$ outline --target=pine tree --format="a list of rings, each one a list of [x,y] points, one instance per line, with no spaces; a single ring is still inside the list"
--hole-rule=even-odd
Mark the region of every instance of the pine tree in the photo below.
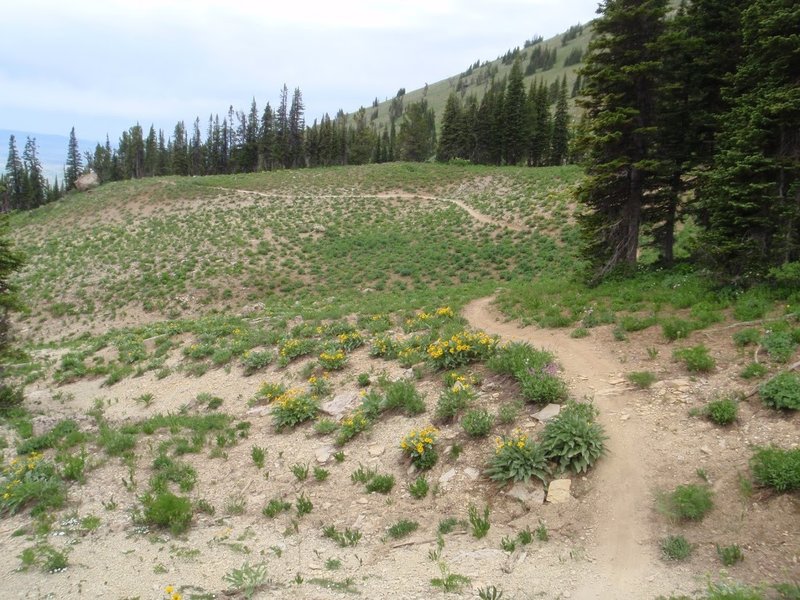
[[[75,186],[75,182],[82,173],[83,163],[79,148],[74,126],[71,129],[69,138],[67,156],[65,165],[64,180],[65,187],[67,191],[72,190]]]
[[[274,118],[272,109],[268,101],[265,107],[261,122],[260,134],[258,151],[259,153],[259,169],[266,170],[272,170],[274,167],[275,139]]]
[[[285,83],[280,91],[280,101],[276,112],[275,125],[276,136],[275,149],[276,162],[281,165],[288,168],[291,159],[290,155],[289,144],[290,133],[289,132],[289,118],[288,89]]]
[[[144,144],[144,176],[151,177],[161,175],[159,170],[158,141],[155,130],[152,123]]]
[[[435,116],[433,109],[429,108],[426,99],[409,104],[405,112],[397,138],[398,153],[401,160],[421,162],[429,159],[434,153],[436,145]]]
[[[569,142],[569,119],[566,75],[564,75],[562,81],[554,115],[550,148],[550,164],[555,165],[563,165],[567,157]]]
[[[28,137],[25,146],[23,153],[23,160],[25,188],[24,195],[25,208],[35,208],[45,204],[48,194],[48,185],[43,173],[42,165],[38,157],[38,150],[35,138]]]
[[[13,273],[22,267],[23,261],[21,254],[15,251],[8,234],[9,220],[7,213],[0,213],[0,396],[7,399],[13,392],[5,381],[4,370],[8,355],[11,338],[9,315],[11,311],[21,308],[16,286],[10,281]],[[0,198],[8,191],[0,188]],[[7,408],[3,406],[0,410]]]
[[[726,96],[733,105],[722,120],[724,124],[718,139],[715,166],[711,174],[705,200],[708,222],[705,244],[714,267],[730,281],[740,284],[747,284],[765,275],[769,268],[800,259],[800,106],[800,87],[797,75],[800,71],[800,38],[797,34],[797,25],[800,21],[800,4],[787,0],[753,0],[742,14],[742,57]]]
[[[8,199],[9,206],[15,209],[22,208],[24,201],[23,197],[25,188],[25,174],[22,162],[19,156],[16,144],[15,136],[12,134],[9,138],[9,147],[5,173],[6,179],[6,192]]]
[[[523,81],[523,76],[519,60],[515,60],[510,73],[505,93],[502,128],[504,141],[503,146],[505,164],[515,165],[521,162],[525,156],[526,142],[528,138],[528,121],[526,117],[526,96]]]
[[[457,157],[466,158],[462,144],[463,136],[462,132],[463,122],[461,111],[461,103],[459,97],[455,92],[451,92],[447,100],[442,117],[441,132],[436,153],[438,162],[446,162]]]
[[[171,170],[174,175],[189,175],[189,169],[188,144],[185,126],[183,121],[179,121],[175,127],[173,135],[171,153]]]
[[[582,73],[585,80],[582,101],[588,120],[588,129],[585,141],[587,179],[579,189],[578,197],[584,208],[579,220],[585,243],[584,252],[595,280],[620,267],[632,268],[637,262],[642,211],[647,194],[658,185],[653,158],[655,147],[655,115],[654,111],[659,60],[653,45],[663,32],[667,5],[666,0],[606,0],[600,4],[601,16],[593,23],[596,37],[592,40]]]
[[[293,94],[288,118],[289,122],[288,139],[288,155],[287,168],[296,168],[304,166],[303,155],[305,126],[304,115],[304,106],[301,92],[299,88],[295,88]]]

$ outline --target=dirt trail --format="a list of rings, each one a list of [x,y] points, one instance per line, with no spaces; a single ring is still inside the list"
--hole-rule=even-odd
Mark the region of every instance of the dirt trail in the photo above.
[[[390,198],[419,199],[436,202],[448,202],[460,208],[470,215],[477,222],[521,232],[530,231],[528,227],[510,222],[497,220],[476,210],[463,201],[455,198],[447,198],[403,192],[389,194],[385,193],[381,194],[315,194],[314,198],[340,198],[344,196],[352,198]],[[245,195],[250,194],[267,198],[276,198],[295,199],[295,195],[281,195],[243,189],[218,187],[214,187],[215,190],[236,192]]]
[[[609,437],[607,442],[608,454],[600,460],[591,477],[595,523],[593,541],[587,549],[594,562],[587,565],[571,598],[580,600],[597,599],[626,599],[643,597],[658,567],[649,542],[650,532],[647,519],[653,500],[643,477],[647,471],[644,454],[648,445],[647,434],[634,420],[623,420],[626,408],[634,399],[622,388],[612,394],[598,393],[608,390],[622,369],[620,363],[606,350],[587,340],[574,340],[564,331],[541,330],[534,327],[522,327],[503,321],[492,305],[493,298],[484,298],[469,303],[462,313],[471,325],[509,341],[522,341],[552,351],[563,367],[572,392],[576,397],[591,396],[600,411],[599,420],[604,426]]]

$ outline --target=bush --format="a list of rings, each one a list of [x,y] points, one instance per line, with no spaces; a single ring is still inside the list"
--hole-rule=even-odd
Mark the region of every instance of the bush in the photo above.
[[[244,375],[249,376],[270,364],[273,359],[273,352],[261,351],[252,352],[246,351],[243,356]]]
[[[22,405],[24,398],[22,388],[16,388],[6,384],[0,384],[0,416],[7,416]]]
[[[677,318],[670,318],[662,321],[662,332],[665,338],[670,341],[687,338],[688,336],[695,328],[693,323],[689,321]]]
[[[669,536],[660,542],[661,551],[665,559],[679,561],[689,557],[693,550],[692,545],[682,536]]]
[[[740,377],[747,379],[753,379],[762,377],[768,373],[768,368],[761,364],[753,362],[747,365],[740,373]]]
[[[708,348],[701,344],[696,346],[675,350],[673,353],[674,358],[683,362],[689,372],[700,372],[704,373],[712,371],[716,365],[715,361],[709,354]]]
[[[758,343],[761,337],[760,330],[753,328],[746,328],[734,333],[732,336],[734,342],[737,347],[743,347],[749,345],[754,345]]]
[[[376,474],[367,481],[365,485],[366,491],[370,493],[376,492],[383,494],[389,494],[395,483],[395,479],[393,475],[385,474]]]
[[[528,440],[527,436],[520,431],[516,431],[510,436],[503,436],[495,439],[495,454],[490,460],[486,472],[492,480],[501,482],[518,481],[528,481],[531,477],[535,477],[546,483],[549,476],[549,472],[545,452],[542,446]]]
[[[287,427],[292,428],[303,422],[313,419],[316,415],[318,410],[317,402],[310,396],[297,389],[290,389],[276,398],[273,403],[272,414],[274,424],[276,429],[280,431]]]
[[[539,404],[558,403],[565,401],[568,395],[568,391],[566,383],[557,375],[546,370],[540,372],[532,371],[522,372],[517,374],[523,396],[527,401]]]
[[[467,412],[462,419],[461,423],[462,427],[469,437],[484,437],[489,433],[493,425],[493,418],[487,410],[483,409],[475,409]]]
[[[487,367],[497,373],[514,376],[518,373],[530,370],[540,370],[555,361],[551,353],[541,350],[536,350],[527,343],[515,342],[499,348],[494,356],[487,361]]]
[[[481,331],[475,332],[464,330],[446,339],[440,338],[427,346],[427,355],[436,368],[450,369],[480,360],[485,360],[494,354],[498,340]]]
[[[546,425],[542,437],[542,446],[548,459],[557,462],[560,472],[571,470],[576,473],[586,472],[605,452],[605,441],[606,437],[602,426],[593,421],[595,410],[592,405],[572,403]]]
[[[786,450],[773,446],[757,448],[750,461],[750,466],[755,480],[758,484],[772,488],[779,492],[785,492],[800,489],[800,448]]]
[[[142,502],[144,506],[144,517],[147,522],[161,528],[168,528],[175,536],[187,530],[192,517],[192,510],[191,501],[187,498],[175,495],[170,492],[162,492],[155,495],[148,495],[143,498]]]
[[[717,554],[724,566],[731,566],[743,560],[743,553],[740,547],[736,544],[723,547],[717,544],[716,546]]]
[[[424,412],[426,407],[423,399],[412,382],[405,380],[399,380],[394,382],[384,383],[385,394],[384,405],[385,410],[401,409],[407,414],[411,416]]]
[[[470,384],[460,381],[456,381],[453,385],[446,388],[439,397],[436,408],[436,418],[441,421],[446,422],[451,421],[475,399],[476,395]]]
[[[713,507],[712,491],[707,487],[693,484],[677,486],[675,490],[662,498],[662,506],[666,514],[673,519],[684,521],[700,521]]]
[[[787,363],[797,349],[797,344],[794,340],[791,332],[787,331],[773,331],[766,334],[762,340],[762,344],[773,361],[780,363]]]
[[[784,372],[777,375],[759,387],[759,393],[764,403],[769,406],[776,409],[781,409],[800,410],[800,375],[789,372]]]
[[[708,403],[704,409],[704,414],[713,422],[718,425],[728,425],[736,421],[738,413],[738,403],[731,398],[722,398]]]
[[[15,514],[28,506],[32,506],[32,514],[37,514],[49,509],[56,509],[62,506],[66,498],[66,489],[60,477],[54,464],[44,459],[43,454],[35,452],[27,456],[14,459],[8,464],[0,467],[0,515]]]
[[[413,465],[421,470],[427,470],[432,468],[436,463],[438,459],[438,454],[435,447],[438,432],[432,425],[419,430],[415,429],[408,433],[400,442],[400,446],[404,454],[409,457]]]
[[[627,377],[630,382],[640,389],[647,389],[657,380],[656,375],[649,371],[635,372],[628,373]]]

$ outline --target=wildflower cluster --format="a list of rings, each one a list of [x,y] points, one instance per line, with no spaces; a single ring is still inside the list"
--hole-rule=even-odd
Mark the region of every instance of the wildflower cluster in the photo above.
[[[279,361],[282,366],[286,365],[294,359],[301,356],[306,355],[312,352],[315,346],[315,341],[308,339],[287,338],[280,342],[278,346]]]
[[[476,398],[476,394],[471,384],[466,376],[455,373],[449,373],[445,380],[453,382],[445,388],[440,396],[436,408],[436,415],[438,419],[445,421],[452,420]]]
[[[175,590],[173,585],[166,586],[164,591],[166,595],[166,600],[181,600],[182,598],[181,594]]]
[[[339,370],[345,367],[347,362],[347,356],[344,350],[340,349],[329,349],[322,352],[319,356],[319,362],[323,368],[333,370]]]
[[[544,449],[538,444],[529,440],[526,434],[516,429],[511,436],[495,437],[495,454],[489,462],[487,473],[491,479],[502,482],[513,481],[527,481],[533,476],[538,478],[545,483],[549,474],[547,461]]]
[[[311,375],[308,380],[309,387],[312,395],[319,398],[324,397],[330,394],[332,387],[329,380],[329,376],[327,372],[323,372],[322,376]]]
[[[387,335],[383,335],[373,339],[370,351],[370,356],[388,359],[393,359],[397,357],[398,353],[398,344],[393,338]]]
[[[342,349],[346,351],[351,351],[363,345],[364,343],[364,339],[360,332],[356,331],[344,332],[337,335],[336,340],[337,345]]]
[[[430,313],[423,311],[419,312],[413,317],[405,319],[404,326],[405,331],[416,331],[422,329],[433,329],[443,324],[447,320],[453,319],[455,315],[452,309],[447,306],[437,308],[434,312]]]
[[[339,429],[336,438],[336,444],[340,447],[357,435],[368,428],[370,424],[370,420],[365,413],[363,409],[359,407],[348,416],[342,419],[339,424]]]
[[[381,314],[375,314],[368,317],[360,317],[358,323],[360,327],[366,329],[372,333],[377,333],[385,331],[392,327],[392,323],[391,319],[388,315],[380,313]]]
[[[271,403],[286,392],[286,386],[281,383],[264,382],[251,403],[256,404]]]
[[[427,470],[433,467],[436,463],[438,459],[438,454],[435,448],[435,444],[438,436],[438,430],[432,426],[427,426],[419,430],[415,429],[410,431],[401,441],[400,446],[405,455],[409,457],[413,465],[422,470]]]
[[[56,468],[51,462],[44,460],[43,454],[35,451],[26,456],[14,458],[8,465],[4,465],[0,471],[0,514],[14,514],[30,503],[35,504],[34,510],[41,511],[48,507],[62,505],[65,495],[63,483],[57,472]]]
[[[419,348],[414,345],[407,345],[397,352],[398,361],[402,367],[407,368],[419,363],[424,359],[424,355],[420,348]]]
[[[318,409],[318,405],[314,398],[297,388],[292,388],[282,394],[274,399],[272,411],[273,421],[277,430],[281,430],[287,427],[292,428],[305,421],[312,419],[316,416]]]
[[[497,345],[497,339],[481,331],[475,332],[464,330],[453,335],[448,339],[438,339],[427,347],[427,354],[436,367],[443,368],[451,368],[467,364],[474,361],[486,359],[493,354]]]

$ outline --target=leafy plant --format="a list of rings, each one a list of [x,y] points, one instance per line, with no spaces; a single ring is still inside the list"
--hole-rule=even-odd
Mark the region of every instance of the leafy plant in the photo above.
[[[627,375],[628,380],[637,387],[641,389],[649,388],[657,379],[655,375],[649,371],[640,371],[636,372],[632,372]]]
[[[497,586],[492,585],[477,589],[476,592],[480,600],[500,600],[503,596],[503,592],[496,587]]]
[[[395,483],[395,479],[393,475],[385,474],[376,474],[365,483],[366,492],[371,493],[375,492],[383,494],[389,494]]]
[[[682,521],[701,521],[713,507],[713,494],[709,487],[694,484],[678,485],[672,492],[661,497],[662,510],[671,518]]]
[[[453,385],[449,386],[443,391],[438,400],[435,413],[437,419],[443,422],[451,421],[475,399],[476,395],[470,384],[462,381],[456,381]]]
[[[489,507],[485,505],[482,516],[475,505],[470,505],[468,511],[468,516],[472,534],[476,539],[480,539],[486,536],[490,528],[489,511]]]
[[[290,389],[276,398],[273,402],[272,412],[273,422],[277,430],[280,431],[286,428],[293,428],[303,422],[313,419],[316,415],[318,411],[318,405],[315,399],[308,395],[297,389]]]
[[[547,423],[542,435],[542,446],[546,458],[555,461],[561,471],[571,470],[575,473],[584,473],[605,453],[605,442],[607,438],[601,425],[593,421],[595,408],[588,404],[569,403],[557,416]]]
[[[683,362],[689,372],[695,372],[706,373],[712,371],[716,365],[715,360],[710,355],[708,349],[705,345],[701,344],[696,346],[675,350],[673,353],[674,358]]]
[[[288,502],[278,498],[273,498],[266,504],[262,510],[262,514],[270,518],[275,518],[280,513],[290,510],[292,505]]]
[[[406,519],[402,519],[397,522],[388,528],[387,535],[393,539],[400,539],[409,535],[418,529],[419,525],[418,522]]]
[[[777,409],[800,410],[800,375],[787,371],[777,375],[759,387],[759,393],[764,403],[773,408]]]
[[[314,480],[321,482],[325,481],[328,477],[330,473],[328,470],[318,466],[313,469]]]
[[[757,448],[750,460],[750,467],[756,483],[772,488],[778,492],[785,492],[800,489],[800,447],[788,450],[771,446]]]
[[[429,483],[424,475],[420,475],[416,480],[408,485],[408,489],[410,494],[416,499],[420,499],[424,498],[427,494],[429,490]]]
[[[323,527],[323,536],[332,540],[342,547],[355,546],[360,540],[362,536],[361,532],[355,529],[345,528],[344,531],[338,531],[334,525],[331,525]]]
[[[438,454],[435,447],[438,434],[438,430],[432,426],[428,426],[418,430],[414,429],[407,434],[400,442],[400,447],[405,455],[409,458],[414,466],[421,470],[429,470],[435,465],[438,459]]]
[[[728,546],[721,546],[717,543],[716,547],[717,555],[724,566],[731,566],[743,560],[744,556],[740,546],[735,544]]]
[[[746,379],[750,379],[761,378],[769,372],[768,368],[762,364],[753,362],[747,365],[740,373],[740,377]]]
[[[223,580],[230,585],[237,592],[243,594],[245,598],[251,599],[259,589],[267,583],[267,566],[264,562],[253,566],[246,562],[240,568],[231,570],[223,576]]]
[[[175,495],[167,491],[144,495],[142,502],[144,509],[143,517],[147,522],[161,528],[168,528],[175,535],[182,533],[188,529],[192,516],[192,508],[191,501],[187,498]]]
[[[266,450],[259,446],[253,446],[251,449],[251,457],[256,466],[260,469],[264,467],[265,460],[266,456]]]
[[[693,550],[693,546],[682,536],[669,536],[660,541],[660,546],[662,554],[666,559],[676,561],[684,560],[690,556]]]
[[[298,516],[302,516],[311,512],[313,508],[313,504],[310,499],[307,498],[304,493],[300,493],[302,494],[297,498],[295,505],[297,510]]]
[[[474,409],[466,412],[461,421],[462,427],[469,437],[475,438],[484,437],[489,434],[493,425],[493,416],[485,409]]]
[[[495,452],[489,462],[486,472],[491,479],[502,482],[517,481],[528,481],[531,477],[535,477],[546,483],[549,476],[549,472],[545,450],[541,445],[529,440],[525,434],[518,430],[510,436],[503,436],[495,438]]]
[[[383,404],[383,410],[401,410],[410,416],[416,415],[425,411],[425,404],[423,399],[415,387],[413,383],[407,380],[399,380],[392,382],[386,382],[383,384],[385,396]]]
[[[728,425],[736,421],[738,414],[738,404],[732,397],[725,397],[708,403],[703,410],[704,414],[713,422],[718,425]]]
[[[298,481],[302,481],[307,479],[309,474],[309,463],[296,463],[289,468],[293,474]]]

